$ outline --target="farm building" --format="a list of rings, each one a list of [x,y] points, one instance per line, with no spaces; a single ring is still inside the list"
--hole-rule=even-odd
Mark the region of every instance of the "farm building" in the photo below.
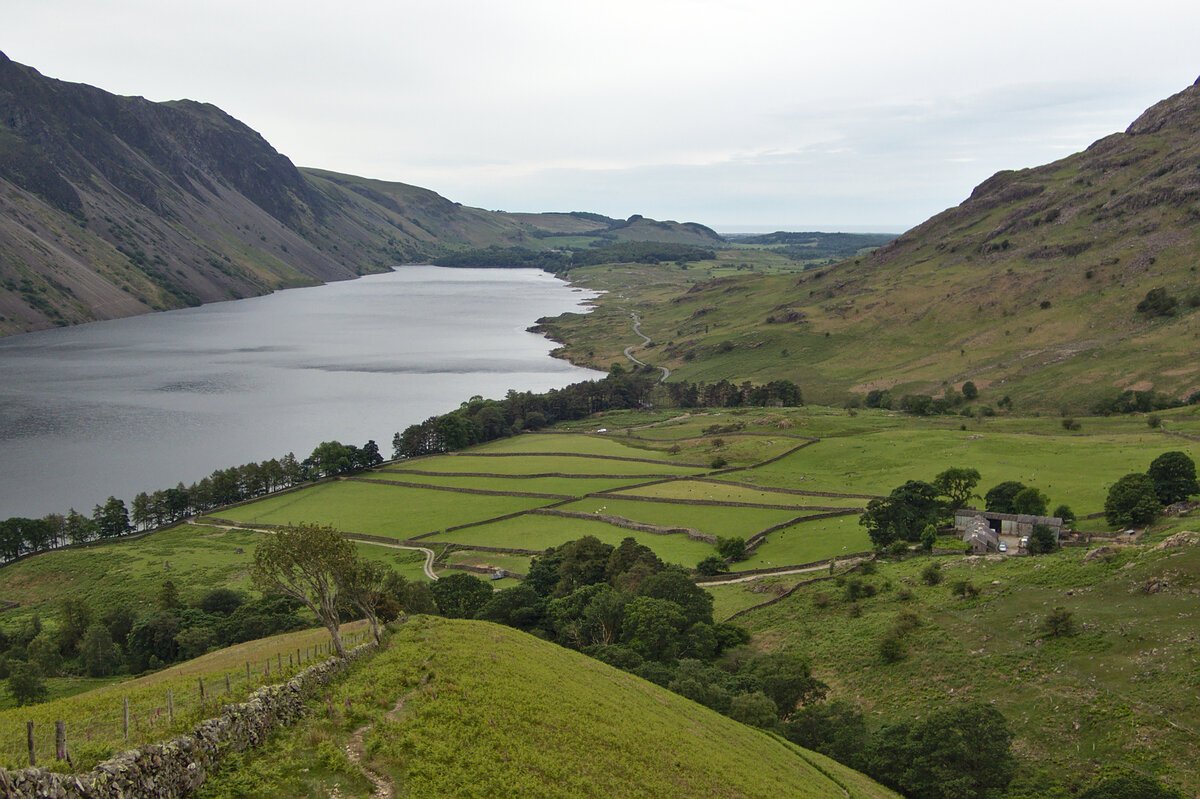
[[[1046,526],[1052,530],[1057,540],[1064,526],[1063,518],[1055,517],[1046,517],[1022,514],[1010,514],[981,511],[970,508],[956,510],[954,520],[955,529],[965,533],[972,519],[982,518],[994,532],[1002,536],[1012,536],[1023,537],[1031,534],[1035,526]]]
[[[998,551],[1000,542],[998,534],[992,529],[983,517],[973,517],[966,522],[966,528],[963,534],[963,541],[971,546],[972,554],[985,554]]]

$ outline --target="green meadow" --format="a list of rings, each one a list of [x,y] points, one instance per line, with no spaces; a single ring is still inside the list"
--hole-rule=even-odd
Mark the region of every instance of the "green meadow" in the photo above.
[[[538,474],[602,475],[611,474],[638,477],[649,475],[687,475],[707,471],[707,467],[679,466],[664,462],[648,463],[566,455],[526,455],[496,456],[474,455],[469,451],[454,455],[412,461],[412,469],[446,472],[518,475]],[[406,466],[402,464],[392,467],[402,471]]]
[[[376,478],[391,481],[441,486],[453,488],[468,488],[501,491],[554,494],[578,496],[615,489],[638,482],[644,482],[644,478],[636,477],[608,478],[596,478],[532,477],[517,475],[504,476],[430,475],[412,474],[400,469],[383,469],[371,475]]]

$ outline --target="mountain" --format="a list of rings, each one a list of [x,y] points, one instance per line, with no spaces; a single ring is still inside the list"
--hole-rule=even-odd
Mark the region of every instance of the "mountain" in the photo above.
[[[213,105],[184,100],[158,103],[48,78],[0,54],[0,335],[265,293],[275,289],[345,279],[455,248],[495,245],[544,247],[555,234],[604,233],[631,225],[594,214],[510,214],[465,207],[423,188],[297,167],[256,132]],[[706,228],[645,220],[650,241],[682,237],[718,239]]]
[[[962,204],[941,213],[868,254],[798,275],[761,274],[731,275],[726,271],[695,269],[671,277],[675,292],[667,297],[660,289],[664,276],[648,277],[644,293],[621,276],[620,291],[633,299],[643,330],[660,348],[638,356],[685,379],[794,379],[814,401],[840,403],[875,389],[937,395],[971,381],[983,391],[979,402],[994,405],[1007,396],[1026,407],[1077,412],[1107,403],[1123,391],[1157,392],[1182,401],[1200,392],[1200,367],[1194,363],[1200,324],[1200,81],[1148,110],[1123,132],[1105,137],[1079,153],[1037,168],[1000,172],[979,185]],[[609,364],[632,339],[604,349],[595,329],[610,304],[614,319],[628,314],[601,298],[597,317],[556,320],[555,333],[575,361]],[[727,252],[729,259],[753,261],[749,249]],[[591,275],[594,287],[612,288]]]

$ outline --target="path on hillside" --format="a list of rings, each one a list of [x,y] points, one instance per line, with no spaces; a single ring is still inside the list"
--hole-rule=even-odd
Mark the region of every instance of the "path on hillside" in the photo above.
[[[644,340],[640,346],[644,347],[651,344],[652,339],[641,332],[640,327],[640,319],[636,313],[632,312],[630,314],[633,321],[633,331]],[[637,345],[630,345],[624,349],[624,354],[629,360],[638,365],[643,366],[650,366],[632,355],[632,351]],[[658,366],[662,373],[659,382],[664,382],[670,375],[670,370],[666,367],[662,366]]]
[[[436,556],[433,550],[425,547],[387,543],[355,537],[353,534],[342,534],[346,539],[354,542],[394,549],[417,551],[424,553],[423,571],[430,580],[435,581],[439,579],[437,574],[433,570],[433,565]],[[219,524],[205,524],[189,519],[187,523],[203,528],[215,528],[227,530],[246,530],[269,534],[273,532],[269,529]]]

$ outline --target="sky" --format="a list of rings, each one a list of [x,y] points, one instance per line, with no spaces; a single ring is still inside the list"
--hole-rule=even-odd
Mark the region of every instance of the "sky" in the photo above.
[[[973,187],[997,171],[1055,161],[1129,125],[1145,108],[1191,85],[1200,73],[1200,2],[1144,2],[864,0],[608,0],[596,4],[557,0],[348,0],[342,3],[269,0],[0,0],[0,51],[47,76],[156,100],[187,98],[215,104],[252,127],[296,164],[425,186],[463,204],[512,211],[582,211],[701,222],[723,232],[798,230],[900,232],[965,199]]]

